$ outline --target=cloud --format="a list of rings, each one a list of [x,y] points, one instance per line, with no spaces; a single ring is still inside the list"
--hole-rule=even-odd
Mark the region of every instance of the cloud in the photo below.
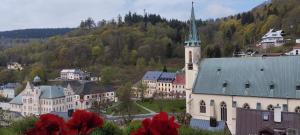
[[[130,11],[142,14],[144,9],[149,13],[155,13],[160,15],[169,19],[173,18],[183,20],[189,19],[192,0],[0,0],[1,4],[0,5],[0,31],[6,30],[30,28],[62,27],[74,27],[78,26],[81,20],[91,17],[98,21],[104,19],[108,20],[115,19],[119,14],[123,16]],[[265,0],[253,0],[249,1],[241,0],[196,0],[195,7],[196,13],[196,17],[203,19],[222,17],[246,10],[255,6]]]

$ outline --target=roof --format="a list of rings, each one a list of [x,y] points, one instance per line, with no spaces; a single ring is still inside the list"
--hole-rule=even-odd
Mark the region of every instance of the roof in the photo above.
[[[42,92],[40,96],[41,99],[49,99],[63,97],[65,96],[64,91],[65,90],[61,87],[57,86],[47,86],[43,85],[45,86],[38,86],[38,87],[41,91]]]
[[[144,80],[148,80],[157,81],[160,76],[161,76],[162,72],[160,71],[147,71],[143,77],[142,79]]]
[[[175,84],[184,85],[185,85],[185,74],[176,74],[176,77],[173,83]]]
[[[283,31],[282,30],[274,31],[274,29],[271,29],[262,37],[263,39],[268,38],[281,38],[282,36]]]
[[[82,71],[79,69],[64,69],[60,71],[66,73],[70,72],[74,72],[78,73]]]
[[[77,80],[69,80],[65,81],[54,81],[48,82],[53,85],[57,85],[67,88],[69,84],[76,94],[81,95],[95,94],[98,93],[113,92],[114,90],[113,86],[108,85],[106,86],[102,85],[98,82],[91,81]]]
[[[157,81],[159,82],[163,82],[170,83],[174,81],[176,77],[176,73],[168,72],[163,72],[160,77],[159,77]]]
[[[215,127],[211,127],[210,125],[210,121],[208,120],[196,119],[192,118],[190,122],[190,125],[192,128],[201,129],[212,131],[224,131],[225,127],[225,122],[223,121],[219,121],[217,122],[217,126]]]
[[[300,84],[300,56],[280,56],[278,57],[257,57],[235,58],[211,58],[202,60],[196,80],[193,89],[193,93],[198,94],[214,94],[219,95],[242,96],[267,97],[284,98],[293,98],[300,99],[300,91],[296,90],[296,86]],[[272,91],[271,89],[271,85],[273,85]],[[249,86],[249,89],[244,87]],[[226,85],[224,90],[224,85]]]
[[[13,104],[17,104],[22,105],[23,104],[22,101],[22,96],[25,92],[26,91],[22,91],[21,93],[14,98],[8,103]]]
[[[193,4],[195,3],[192,3],[191,17],[190,20],[190,29],[189,38],[185,43],[189,46],[198,46],[200,42],[200,40],[198,38],[196,23],[195,15],[194,10],[194,6]]]

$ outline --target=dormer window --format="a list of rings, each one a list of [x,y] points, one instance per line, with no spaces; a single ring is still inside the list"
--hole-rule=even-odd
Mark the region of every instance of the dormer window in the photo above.
[[[228,84],[227,85],[227,81],[224,81],[222,86],[224,87],[222,88],[226,88]]]
[[[260,71],[264,71],[264,68],[261,68]]]
[[[268,87],[271,89],[274,89],[275,88],[274,84],[272,84]]]
[[[296,88],[296,90],[300,90],[300,85],[297,85]]]
[[[250,84],[249,81],[245,83],[245,88],[250,88]]]

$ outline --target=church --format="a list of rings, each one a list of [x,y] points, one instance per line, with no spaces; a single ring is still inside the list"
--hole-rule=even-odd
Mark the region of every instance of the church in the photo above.
[[[210,130],[218,130],[226,128],[234,135],[268,135],[277,134],[300,135],[300,56],[258,57],[232,58],[201,58],[201,42],[198,36],[194,11],[194,7],[192,7],[190,25],[189,39],[185,43],[185,65],[186,87],[186,112],[192,115],[192,117],[190,125],[195,128]]]

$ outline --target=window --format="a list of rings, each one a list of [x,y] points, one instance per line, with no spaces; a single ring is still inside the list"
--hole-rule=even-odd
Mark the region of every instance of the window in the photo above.
[[[232,102],[232,107],[235,107],[233,108],[237,107],[237,102],[235,101]]]
[[[193,52],[189,51],[189,63],[192,63],[192,53]]]
[[[274,84],[272,84],[268,87],[270,87],[270,89],[274,89],[275,85],[274,87]]]
[[[245,88],[250,88],[250,83],[248,82],[245,83]]]
[[[300,113],[300,106],[298,106],[295,108],[295,112]]]
[[[283,110],[284,112],[288,112],[288,105],[287,104],[283,104]]]
[[[274,109],[273,105],[268,105],[267,109],[270,111],[274,111]]]
[[[221,120],[226,121],[227,121],[227,107],[225,102],[221,102],[220,106],[221,112]]]
[[[289,128],[287,131],[287,135],[297,135],[297,131],[298,130],[294,129]]]
[[[248,103],[245,103],[243,106],[244,109],[250,109],[250,107]]]
[[[228,84],[227,85],[227,81],[224,81],[223,83],[223,87],[226,88]]]
[[[200,113],[206,113],[206,105],[204,101],[202,99],[200,102]]]
[[[300,54],[299,53],[297,49],[296,51],[296,55]]]
[[[259,110],[261,109],[261,103],[257,103],[256,105],[256,109]]]
[[[296,90],[300,90],[300,85],[297,85],[296,88]]]

